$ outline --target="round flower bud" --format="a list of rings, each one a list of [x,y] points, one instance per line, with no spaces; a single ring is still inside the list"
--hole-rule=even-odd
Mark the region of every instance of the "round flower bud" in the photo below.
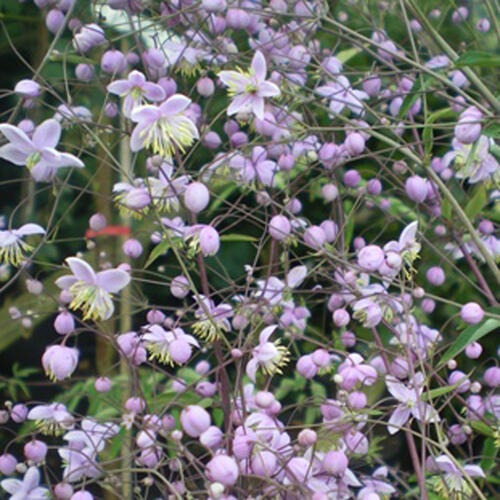
[[[269,233],[272,238],[276,240],[280,241],[286,238],[290,234],[291,230],[291,224],[289,220],[286,216],[280,215],[276,215],[270,220],[268,228]]]
[[[58,334],[62,335],[66,335],[74,331],[75,327],[75,323],[73,315],[67,311],[63,311],[57,315],[54,321],[54,328]]]
[[[140,256],[143,252],[143,248],[140,242],[136,239],[131,238],[125,241],[122,246],[122,250],[125,255],[131,258],[136,258]]]
[[[170,291],[173,296],[180,299],[186,297],[189,293],[189,281],[184,276],[180,275],[172,279],[170,286]]]
[[[275,400],[275,399],[274,395],[270,392],[266,391],[259,391],[255,396],[255,404],[261,408],[269,408]]]
[[[381,79],[378,76],[374,75],[369,77],[362,82],[362,87],[365,92],[371,97],[376,96],[380,91],[382,83]]]
[[[163,312],[156,309],[153,309],[149,310],[146,317],[149,324],[162,324],[165,320],[166,322],[166,317],[164,313]]]
[[[63,482],[56,484],[54,487],[54,494],[57,499],[58,500],[70,500],[73,494],[73,490],[72,486],[68,483],[64,483]]]
[[[357,170],[352,169],[347,171],[346,171],[343,177],[343,181],[346,186],[353,188],[357,186],[361,180],[361,177]]]
[[[324,456],[323,463],[323,467],[327,473],[338,476],[342,476],[345,472],[347,468],[348,464],[348,459],[344,452],[339,450],[337,451],[331,450]]]
[[[215,255],[218,251],[220,247],[220,240],[219,235],[216,229],[211,226],[206,226],[200,231],[199,238],[200,250],[204,256],[210,256]]]
[[[373,272],[379,269],[379,268],[384,262],[385,257],[384,252],[378,245],[368,245],[361,249],[358,254],[357,261],[359,266],[365,271],[369,272]]]
[[[318,249],[322,248],[326,241],[326,235],[324,230],[319,226],[311,226],[306,229],[304,236],[304,241],[306,245],[314,249]]]
[[[0,455],[0,473],[4,475],[9,475],[13,474],[16,470],[17,462],[16,458],[12,455],[7,453],[2,454],[4,455]]]
[[[478,226],[478,229],[482,234],[487,235],[492,234],[495,230],[494,224],[489,220],[484,219],[480,222]]]
[[[43,286],[42,282],[39,281],[34,279],[27,279],[25,283],[26,285],[27,291],[31,294],[36,295],[40,295],[43,291]]]
[[[124,406],[127,411],[135,413],[139,413],[145,409],[145,402],[142,398],[138,397],[131,397],[126,400],[126,401]]]
[[[40,85],[36,82],[29,79],[25,79],[18,82],[15,87],[14,90],[16,93],[25,98],[34,98],[40,96]]]
[[[325,184],[322,188],[322,195],[325,200],[325,201],[330,202],[334,201],[338,196],[338,188],[333,184]]]
[[[346,309],[340,308],[342,309],[337,309],[333,314],[333,318],[334,324],[338,327],[342,327],[347,325],[350,321],[350,316]]]
[[[200,95],[204,97],[208,97],[212,95],[215,91],[215,87],[214,83],[211,79],[207,77],[203,77],[198,80],[196,84],[197,91]]]
[[[344,331],[341,335],[341,342],[344,347],[351,348],[355,346],[356,342],[356,338],[355,334],[351,331]]]
[[[169,97],[176,93],[177,89],[177,85],[174,79],[172,78],[163,77],[158,80],[158,84],[162,87],[166,94],[166,97]]]
[[[89,228],[94,231],[99,231],[106,227],[107,223],[105,216],[99,213],[95,213],[97,214],[92,215],[89,220]]]
[[[188,185],[184,193],[184,202],[187,209],[196,214],[202,211],[207,207],[209,202],[210,196],[209,192],[205,185],[199,182],[194,182]]]
[[[347,136],[344,143],[345,146],[349,155],[354,156],[361,154],[365,148],[365,140],[363,136],[359,133],[355,132],[350,132]]]
[[[316,442],[317,438],[317,434],[314,430],[310,429],[304,429],[299,433],[298,437],[298,441],[301,446],[307,447],[311,446]]]
[[[43,442],[38,440],[34,440],[27,443],[24,447],[24,454],[27,460],[29,460],[35,463],[41,463],[45,458],[48,450],[47,445]]]
[[[436,305],[434,300],[432,299],[427,298],[422,301],[421,307],[423,312],[427,314],[431,314],[434,310]]]
[[[409,198],[413,201],[418,203],[422,203],[426,199],[428,195],[428,185],[427,180],[419,176],[414,175],[406,180],[405,187],[406,193]]]
[[[348,399],[349,406],[354,409],[358,409],[358,410],[363,408],[366,407],[367,403],[367,398],[365,394],[362,392],[356,391],[349,394]]]
[[[230,140],[231,144],[234,148],[239,148],[244,145],[248,143],[248,135],[242,131],[238,131],[230,136]]]
[[[220,137],[217,133],[213,131],[209,131],[203,136],[202,141],[204,145],[210,149],[215,149],[219,147],[220,146],[222,142]]]
[[[28,413],[28,409],[25,404],[19,403],[12,407],[10,414],[11,419],[16,423],[21,423],[25,421]]]
[[[483,115],[479,112],[468,112],[471,109],[469,108],[462,113],[454,130],[456,139],[464,144],[470,144],[476,141],[480,137],[482,128],[481,124],[479,121]]]
[[[190,437],[197,438],[209,428],[211,423],[211,418],[207,411],[198,405],[191,405],[183,409],[180,416],[180,421],[182,428]]]
[[[465,350],[465,354],[468,358],[472,359],[476,359],[479,358],[482,353],[482,345],[477,342],[471,342],[466,346]]]
[[[438,286],[442,285],[445,281],[445,274],[442,268],[438,266],[434,266],[434,267],[429,268],[427,272],[426,273],[426,278],[429,283],[434,286]]]
[[[45,371],[50,378],[59,381],[71,376],[78,364],[79,353],[77,349],[58,345],[54,345],[48,347],[42,357],[42,364]]]
[[[366,187],[368,194],[375,196],[380,194],[382,191],[382,185],[379,179],[370,179],[367,183]]]
[[[204,446],[211,449],[217,449],[221,445],[223,437],[223,433],[218,427],[214,426],[210,426],[206,431],[202,433],[199,439],[200,443]]]
[[[236,462],[233,458],[226,455],[216,455],[206,466],[206,474],[208,479],[213,482],[219,482],[226,486],[231,486],[235,484],[238,478],[239,472],[238,466]]]
[[[297,372],[303,377],[307,379],[312,379],[316,375],[318,371],[318,367],[314,362],[311,355],[304,355],[299,358],[296,365]]]
[[[468,17],[469,16],[469,12],[467,8],[464,6],[462,6],[453,11],[451,19],[452,19],[452,22],[456,24],[464,22]]]
[[[27,135],[31,137],[35,129],[35,125],[33,121],[29,119],[23,119],[17,124],[18,128],[19,128],[24,131]]]
[[[94,500],[94,499],[93,495],[89,492],[85,490],[80,490],[72,495],[70,499],[71,500]]]
[[[487,369],[486,370],[483,375],[483,379],[486,385],[492,388],[497,388],[500,384],[500,368],[496,366],[492,366]]]
[[[275,453],[265,450],[260,450],[253,455],[251,459],[251,468],[253,473],[258,476],[263,477],[269,477],[273,475],[276,469],[277,463],[277,459]]]
[[[117,105],[113,102],[107,102],[104,108],[104,114],[109,118],[114,118],[118,113],[118,109]]]
[[[202,0],[201,4],[204,9],[209,12],[222,12],[227,8],[227,4],[226,0]]]
[[[186,340],[182,339],[176,339],[171,342],[169,348],[169,352],[171,357],[173,361],[179,364],[183,364],[187,362],[191,356],[192,352],[192,348],[190,344]]]
[[[455,390],[460,393],[466,392],[469,390],[471,383],[464,372],[457,370],[451,373],[448,378],[448,384],[451,385],[459,384]]]
[[[57,9],[51,9],[47,14],[45,22],[48,29],[51,33],[56,34],[62,26],[64,22],[64,14],[61,10]]]
[[[110,74],[114,74],[119,73],[125,70],[126,66],[126,60],[124,55],[121,51],[115,50],[110,50],[103,53],[101,60],[101,69],[106,73]]]
[[[295,163],[295,159],[293,155],[291,154],[281,154],[278,160],[278,165],[280,169],[280,170],[289,171],[294,167]]]
[[[469,302],[462,306],[460,313],[461,317],[463,321],[469,324],[477,324],[483,319],[484,315],[484,311],[479,304],[473,302]]]
[[[490,22],[487,18],[483,18],[479,20],[476,25],[476,29],[481,32],[484,33],[488,32],[490,29]]]
[[[100,377],[95,380],[94,385],[95,390],[100,393],[105,393],[110,391],[112,386],[111,380],[107,377]]]
[[[331,360],[330,355],[326,349],[325,349],[319,348],[321,349],[316,349],[312,354],[312,359],[315,364],[320,368],[324,368],[330,365]]]

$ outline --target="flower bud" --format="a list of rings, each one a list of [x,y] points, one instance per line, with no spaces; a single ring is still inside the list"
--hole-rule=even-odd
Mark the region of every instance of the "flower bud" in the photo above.
[[[206,474],[208,479],[213,482],[219,482],[226,486],[231,486],[235,484],[238,478],[239,472],[238,466],[236,462],[233,458],[226,455],[216,455],[206,466]]]
[[[250,465],[253,473],[254,474],[261,477],[269,477],[273,475],[276,469],[277,463],[277,459],[275,453],[265,450],[259,450],[252,456]]]
[[[172,279],[170,286],[170,291],[174,297],[181,299],[187,296],[189,292],[189,282],[184,276],[180,275]]]
[[[306,245],[314,249],[318,249],[322,248],[326,241],[326,235],[324,230],[319,226],[311,226],[306,229],[304,236],[304,241]]]
[[[363,136],[359,133],[355,132],[352,132],[347,135],[344,144],[350,156],[356,156],[362,153],[365,148],[365,140]]]
[[[209,202],[210,196],[209,192],[205,185],[199,182],[194,182],[188,185],[184,193],[184,202],[187,209],[196,214],[202,211],[207,207]]]
[[[465,350],[465,354],[468,358],[472,359],[476,359],[479,358],[482,353],[482,345],[477,342],[471,342],[466,346]]]
[[[104,108],[104,113],[108,118],[112,118],[116,117],[118,113],[118,109],[117,105],[113,102],[107,102]]]
[[[106,73],[110,74],[114,74],[119,73],[125,70],[126,66],[126,60],[124,55],[121,51],[115,50],[110,50],[103,53],[101,60],[101,69]]]
[[[207,411],[198,405],[191,405],[183,409],[180,416],[180,422],[183,430],[191,437],[196,438],[200,436],[210,427],[211,419]]]
[[[16,458],[12,455],[7,453],[2,454],[4,455],[0,455],[0,473],[4,475],[9,475],[13,474],[16,470],[17,462]]]
[[[325,200],[325,201],[330,202],[334,201],[338,196],[338,188],[333,184],[325,184],[322,188],[322,195]]]
[[[54,345],[48,347],[42,357],[42,365],[49,378],[59,381],[71,376],[78,364],[79,353],[77,349],[58,345]]]
[[[215,449],[219,448],[222,442],[223,438],[223,433],[218,427],[214,426],[210,426],[206,431],[202,433],[199,439],[201,444],[206,447],[211,449]]]
[[[469,11],[468,10],[465,6],[461,6],[454,10],[451,18],[453,23],[458,24],[463,22],[467,19],[469,15]]]
[[[484,316],[484,312],[480,305],[474,302],[469,302],[462,306],[460,313],[461,317],[463,321],[469,324],[477,324],[482,320]]]
[[[94,500],[94,499],[93,495],[89,492],[85,490],[80,490],[72,495],[70,499],[71,500]]]
[[[107,225],[107,221],[105,216],[99,213],[96,213],[91,216],[89,220],[89,228],[94,231],[99,231],[103,229]]]
[[[491,366],[493,367],[490,367],[485,371],[483,375],[483,379],[486,385],[492,388],[497,388],[500,384],[500,368],[496,366]]]
[[[431,314],[434,310],[436,305],[434,300],[432,299],[427,298],[422,301],[421,307],[423,312],[427,314]]]
[[[220,146],[222,142],[220,137],[217,133],[213,131],[209,131],[203,136],[202,141],[204,145],[210,149],[215,149],[219,147]]]
[[[57,9],[51,9],[47,14],[45,22],[48,29],[51,33],[56,34],[62,26],[64,22],[64,14],[61,10]]]
[[[369,77],[362,82],[362,87],[365,92],[371,97],[376,96],[380,91],[382,83],[381,79],[378,76],[374,75]]]
[[[25,79],[18,82],[13,90],[22,97],[27,98],[34,98],[40,96],[40,86],[36,81]]]
[[[72,486],[68,483],[66,483],[60,482],[62,483],[57,483],[54,487],[54,494],[57,500],[70,500],[73,494],[73,490]]]
[[[479,20],[476,25],[476,29],[481,32],[484,33],[488,32],[490,29],[490,22],[487,18],[483,18]]]
[[[445,281],[445,274],[441,267],[437,266],[432,267],[427,270],[426,274],[426,278],[429,283],[434,286],[441,286]]]
[[[428,194],[428,185],[427,180],[419,176],[414,175],[406,180],[405,187],[406,193],[409,198],[413,201],[418,203],[422,203],[426,198]]]
[[[67,311],[63,311],[57,315],[54,321],[54,328],[58,334],[62,335],[66,335],[74,331],[75,327],[75,323],[73,315]]]
[[[24,447],[24,454],[27,460],[29,460],[37,464],[41,462],[45,459],[48,449],[46,444],[43,442],[38,440],[34,440],[27,443]]]
[[[331,450],[324,456],[323,463],[323,467],[327,473],[338,476],[342,476],[345,472],[347,468],[348,464],[348,459],[344,452],[339,450],[337,451]]]
[[[367,398],[365,394],[362,392],[357,391],[350,393],[348,397],[348,402],[350,407],[358,410],[363,408],[366,407],[367,403]]]
[[[457,370],[451,373],[448,378],[448,384],[451,385],[459,384],[455,390],[460,393],[468,391],[470,387],[471,383],[464,372]]]
[[[105,377],[100,377],[95,380],[94,385],[95,390],[100,393],[105,393],[110,391],[112,386],[111,380],[109,378]]]
[[[234,30],[241,29],[245,29],[249,26],[250,22],[250,17],[245,10],[232,8],[227,11],[225,18],[228,27]]]
[[[286,238],[290,234],[291,230],[291,224],[289,220],[286,216],[281,215],[273,216],[270,221],[268,229],[270,236],[274,239],[280,241]]]
[[[342,345],[348,348],[351,348],[355,346],[356,342],[356,337],[354,333],[350,331],[344,331],[341,335],[341,341]]]
[[[220,247],[220,240],[219,235],[216,229],[211,226],[205,226],[200,232],[199,236],[200,250],[204,256],[210,256],[215,255],[218,251]]]
[[[16,423],[21,423],[25,421],[28,413],[28,409],[25,404],[19,403],[12,407],[10,414],[11,419]]]
[[[311,446],[316,442],[317,438],[317,434],[314,430],[308,429],[304,429],[299,433],[298,437],[298,441],[301,446],[307,447]]]
[[[122,246],[122,250],[125,255],[131,258],[136,258],[140,256],[143,252],[143,248],[140,242],[136,239],[131,238],[125,241]]]
[[[340,308],[342,309],[337,309],[333,314],[333,318],[334,324],[338,327],[342,327],[347,325],[350,321],[350,316],[346,309]]]
[[[311,355],[302,355],[298,360],[296,364],[296,368],[298,373],[303,377],[307,379],[312,379],[316,375],[318,371],[318,367],[314,362]]]
[[[357,170],[352,169],[347,171],[346,171],[343,177],[343,181],[346,186],[353,188],[357,186],[361,180],[361,177]]]
[[[198,80],[196,84],[197,91],[200,95],[204,97],[208,97],[212,95],[215,91],[215,87],[214,83],[211,79],[207,77],[203,77]]]
[[[358,254],[357,259],[358,265],[365,271],[369,272],[373,272],[379,269],[379,268],[384,262],[385,255],[383,250],[377,245],[368,245],[361,249]]]
[[[227,4],[226,0],[202,0],[201,4],[204,9],[209,12],[222,12],[227,8]]]

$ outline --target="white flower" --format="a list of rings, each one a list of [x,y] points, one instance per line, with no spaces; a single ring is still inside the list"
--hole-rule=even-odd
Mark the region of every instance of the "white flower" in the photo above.
[[[50,497],[50,493],[48,489],[39,486],[40,478],[40,473],[36,467],[30,467],[26,472],[22,481],[17,479],[4,479],[0,484],[5,491],[11,495],[9,500],[48,500]]]

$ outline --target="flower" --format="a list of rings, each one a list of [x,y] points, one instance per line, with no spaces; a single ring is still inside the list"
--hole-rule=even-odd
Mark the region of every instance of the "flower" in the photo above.
[[[372,366],[365,363],[361,355],[355,353],[348,355],[345,361],[338,366],[338,373],[343,378],[339,385],[343,390],[350,390],[359,382],[364,385],[369,386],[373,385],[377,379],[377,372]]]
[[[361,114],[363,110],[363,105],[362,101],[369,98],[367,93],[363,91],[352,89],[349,80],[344,76],[340,75],[335,80],[317,88],[316,93],[323,97],[326,97],[329,101],[329,110],[335,115],[340,114],[347,105],[351,112],[357,115]]]
[[[250,159],[240,154],[235,154],[230,158],[229,163],[230,168],[236,171],[241,179],[246,183],[250,183],[255,180],[266,186],[273,186],[275,179],[275,175],[277,170],[277,166],[275,162],[267,158],[267,152],[262,146],[257,146],[252,149]]]
[[[34,420],[36,424],[43,433],[56,435],[65,430],[72,428],[74,424],[73,418],[64,405],[60,403],[53,403],[48,405],[38,405],[30,410],[27,416],[28,420]]]
[[[192,144],[194,140],[200,137],[196,126],[187,115],[185,111],[192,101],[182,94],[174,94],[159,106],[149,105],[140,106],[131,113],[131,119],[137,124],[132,133],[130,140],[131,149],[135,152],[145,147],[160,155],[166,159],[170,159],[177,148],[184,154],[185,149]]]
[[[472,493],[471,488],[464,476],[463,473],[470,477],[486,477],[480,466],[471,464],[462,466],[460,470],[457,466],[456,462],[451,460],[447,455],[440,455],[433,460],[433,468],[437,468],[443,475],[434,482],[436,492],[446,498],[462,498],[462,493],[464,498],[469,498]],[[455,496],[456,493],[460,496]]]
[[[108,92],[124,97],[123,108],[125,117],[130,117],[133,111],[147,100],[155,102],[164,100],[166,96],[164,89],[158,84],[146,81],[145,76],[140,72],[136,70],[129,73],[127,80],[124,79],[111,82],[107,87]]]
[[[0,148],[0,157],[16,165],[25,166],[29,169],[32,176],[37,182],[48,182],[53,179],[59,168],[68,167],[76,167],[80,168],[84,166],[83,162],[72,154],[59,152],[55,149],[61,136],[61,126],[56,119],[48,119],[40,124],[35,130],[31,139],[18,127],[8,124],[0,124],[0,130],[10,142]]]
[[[440,420],[439,416],[432,406],[425,402],[421,401],[423,378],[422,373],[416,373],[414,379],[413,384],[408,387],[391,375],[386,376],[386,387],[391,394],[399,403],[389,419],[388,431],[391,435],[397,433],[403,425],[405,425],[411,416],[423,422],[432,423]]]
[[[267,67],[265,57],[260,51],[256,51],[251,64],[249,71],[244,71],[240,69],[237,71],[222,71],[218,73],[219,78],[225,85],[229,87],[228,93],[233,99],[227,110],[227,115],[231,116],[237,113],[253,113],[257,118],[262,120],[264,117],[264,110],[265,98],[279,96],[281,93],[279,88],[273,83],[265,79],[267,71]]]
[[[111,269],[95,273],[91,266],[81,259],[74,257],[70,257],[65,260],[73,273],[72,275],[66,275],[57,279],[56,283],[61,289],[69,291],[72,297],[69,307],[73,310],[81,309],[83,313],[83,319],[106,320],[110,318],[114,311],[114,307],[111,297],[111,293],[117,293],[125,287],[130,281],[130,275],[121,269]]]
[[[71,375],[77,367],[79,355],[79,351],[77,349],[59,345],[54,345],[47,348],[42,357],[42,364],[47,374],[51,380],[58,381],[63,380]]]
[[[286,364],[289,360],[289,356],[286,347],[280,345],[280,340],[270,343],[269,338],[279,325],[272,325],[263,329],[259,336],[259,344],[252,350],[252,357],[246,367],[246,375],[255,383],[257,369],[260,368],[265,374],[270,375],[277,373],[282,373],[280,367]]]
[[[28,223],[17,229],[0,231],[0,262],[13,265],[18,266],[24,258],[24,254],[33,250],[33,247],[22,240],[22,237],[34,234],[45,234],[45,230],[41,226],[32,223]]]
[[[191,345],[199,347],[197,340],[190,335],[185,334],[182,328],[175,328],[169,331],[164,330],[161,326],[155,324],[148,327],[147,331],[142,338],[145,343],[147,349],[149,350],[151,359],[157,358],[160,362],[172,365],[175,363],[182,364],[188,361],[191,355],[192,350]]]
[[[219,337],[219,330],[229,331],[231,327],[228,319],[233,315],[233,310],[231,306],[227,304],[221,304],[215,307],[215,303],[210,299],[203,295],[199,295],[199,299],[195,295],[195,299],[199,306],[194,315],[200,320],[193,324],[193,330],[195,334],[210,341],[211,341]]]
[[[49,489],[39,486],[40,478],[40,473],[36,467],[30,467],[26,472],[22,481],[17,479],[4,479],[0,484],[5,491],[11,495],[10,500],[47,500],[50,495]]]

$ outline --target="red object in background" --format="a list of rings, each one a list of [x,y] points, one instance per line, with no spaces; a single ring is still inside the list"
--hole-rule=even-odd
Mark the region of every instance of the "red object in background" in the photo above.
[[[85,234],[85,238],[94,238],[98,236],[127,236],[131,234],[130,228],[126,226],[110,225],[98,231],[93,231],[95,230],[88,229]]]

